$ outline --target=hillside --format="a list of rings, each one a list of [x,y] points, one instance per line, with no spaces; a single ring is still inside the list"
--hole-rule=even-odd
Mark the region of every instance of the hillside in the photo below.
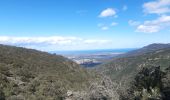
[[[53,100],[58,98],[59,100],[62,99],[68,90],[77,91],[86,90],[90,83],[90,82],[96,78],[96,76],[91,74],[86,70],[82,68],[77,64],[63,57],[62,56],[49,54],[45,52],[36,51],[36,50],[22,48],[10,46],[0,45],[0,100],[6,100],[4,99],[11,100]]]
[[[170,72],[170,67],[166,68],[163,72],[160,68],[160,66],[154,66],[150,67],[145,67],[143,68],[135,75],[133,80],[130,85],[128,85],[127,89],[124,89],[124,87],[118,87],[120,88],[119,90],[120,100],[169,100],[170,98],[170,76],[169,78]]]
[[[124,94],[128,92],[125,92],[127,90],[134,80],[137,74],[144,68],[149,68],[153,67],[160,66],[160,70],[163,71],[170,66],[170,49],[169,44],[167,45],[156,44],[152,44],[152,45],[147,46],[138,50],[133,51],[129,53],[126,53],[130,56],[123,56],[116,58],[112,59],[112,60],[105,63],[97,67],[96,69],[99,73],[103,73],[105,75],[109,76],[112,80],[113,81],[118,83],[119,84],[118,86],[121,92],[124,91]],[[132,53],[132,55],[129,55],[133,52],[134,52],[138,53],[136,52],[141,51],[139,54],[135,54],[135,57]],[[146,47],[149,51],[146,52]]]
[[[99,66],[95,70],[100,73],[98,74],[92,70],[88,69],[84,69],[74,62],[68,59],[58,55],[52,54],[31,49],[27,49],[13,46],[0,45],[0,100],[64,100],[114,100],[146,100],[146,98],[169,98],[170,89],[169,85],[170,59],[170,48],[168,47],[160,46],[161,44],[158,45],[161,47],[155,47],[149,52],[145,52],[138,55],[115,58]],[[142,48],[138,51],[146,50]],[[144,47],[146,48],[150,47],[151,45]],[[137,99],[141,97],[143,99]]]
[[[106,74],[107,75],[111,75],[112,79],[116,79],[117,80],[121,79],[121,77],[128,75],[128,77],[130,72],[130,74],[134,73],[139,70],[143,67],[156,66],[161,66],[161,69],[164,69],[170,65],[170,47],[168,48],[167,44],[166,47],[163,43],[162,47],[160,43],[158,47],[155,46],[158,44],[154,44],[147,46],[143,48],[133,51],[127,53],[129,56],[122,57],[120,54],[121,57],[119,57],[112,59],[112,60],[105,63],[101,65],[96,68],[99,72],[102,72]],[[133,52],[137,52],[140,51],[144,53],[134,56],[133,53],[131,56],[130,53]],[[150,50],[149,52],[145,52],[146,48],[150,48]],[[151,50],[150,46],[151,47],[157,48]]]

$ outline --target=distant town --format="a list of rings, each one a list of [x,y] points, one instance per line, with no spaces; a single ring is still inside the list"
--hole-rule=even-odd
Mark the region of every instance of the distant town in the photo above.
[[[110,50],[106,51],[106,49],[103,53],[103,51],[95,51],[97,52],[93,51],[92,53],[80,52],[82,53],[71,53],[73,54],[69,53],[65,54],[62,55],[72,60],[78,64],[79,64],[85,67],[92,67],[100,64],[106,61],[111,59],[120,54],[122,54],[128,51],[130,51],[130,49],[128,50],[121,50],[123,51],[117,50],[119,51],[112,50],[112,51]]]

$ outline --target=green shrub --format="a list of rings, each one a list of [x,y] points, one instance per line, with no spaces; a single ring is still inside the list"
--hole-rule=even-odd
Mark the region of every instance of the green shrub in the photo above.
[[[0,91],[0,100],[5,100],[5,95],[3,91],[2,90],[1,88]]]
[[[0,73],[1,73],[7,76],[10,76],[11,74],[9,70],[9,66],[5,64],[1,63],[0,64]]]

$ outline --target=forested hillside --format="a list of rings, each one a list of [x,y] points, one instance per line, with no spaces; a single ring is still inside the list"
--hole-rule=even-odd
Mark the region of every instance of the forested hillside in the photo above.
[[[36,51],[36,50],[20,48],[11,46],[0,45],[0,96],[0,100],[4,100],[5,98],[11,100],[43,100],[60,99],[64,97],[68,90],[77,91],[86,90],[89,85],[91,81],[95,79],[95,76],[91,74],[85,69],[84,69],[77,64],[68,59],[58,55],[53,54],[49,54],[45,52]]]
[[[124,97],[128,97],[128,98],[123,98],[123,100],[134,100],[134,93],[136,93],[135,91],[138,91],[138,95],[147,95],[147,97],[145,98],[145,96],[144,97],[139,96],[140,97],[140,99],[137,99],[137,100],[148,100],[148,99],[146,99],[148,96],[152,94],[152,92],[147,92],[152,90],[152,86],[151,86],[151,89],[149,89],[147,90],[145,86],[147,86],[150,88],[150,86],[152,83],[157,82],[158,84],[165,84],[164,82],[162,83],[162,79],[164,76],[156,74],[160,74],[156,72],[155,75],[154,74],[152,74],[154,72],[155,68],[159,67],[160,70],[158,70],[163,73],[165,72],[166,73],[167,68],[170,66],[170,47],[169,47],[169,44],[153,44],[148,46],[146,46],[143,48],[128,53],[127,54],[121,55],[101,65],[96,67],[96,69],[95,70],[100,73],[103,73],[105,75],[109,76],[112,79],[113,82],[116,82],[118,85],[117,86],[118,87],[119,95],[125,95]],[[153,91],[163,91],[159,89],[162,89],[162,87],[159,87],[160,85],[158,87],[156,86],[154,87]],[[161,92],[157,92],[157,97],[159,95],[163,96]],[[136,86],[136,88],[140,88],[139,90],[135,90],[134,86]],[[146,93],[145,94],[143,94],[139,92],[146,91]],[[170,85],[170,82],[169,81],[166,84]],[[158,90],[154,90],[155,89],[155,87],[158,88]],[[141,88],[146,89],[146,90],[143,90]],[[158,79],[158,77],[163,77]],[[129,95],[129,94],[133,94],[133,95]],[[145,99],[141,99],[141,98],[145,98]],[[169,80],[169,78],[166,79]],[[123,97],[123,96],[120,96],[120,97]],[[158,99],[158,100],[161,100],[161,99]],[[144,69],[146,69],[145,71]],[[130,89],[129,87],[131,87]],[[169,89],[167,91],[169,91]],[[129,98],[128,96],[130,96]],[[154,79],[154,82],[153,82]],[[155,100],[155,99],[152,99]],[[140,79],[141,78],[141,80]]]

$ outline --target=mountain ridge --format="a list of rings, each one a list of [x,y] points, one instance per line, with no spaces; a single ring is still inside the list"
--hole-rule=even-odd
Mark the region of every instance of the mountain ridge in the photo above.
[[[164,43],[166,44],[160,43],[154,43],[149,45],[148,45],[138,49],[130,51],[124,54],[121,54],[115,57],[119,58],[122,57],[127,57],[136,56],[151,52],[163,49],[170,48],[170,43]]]

